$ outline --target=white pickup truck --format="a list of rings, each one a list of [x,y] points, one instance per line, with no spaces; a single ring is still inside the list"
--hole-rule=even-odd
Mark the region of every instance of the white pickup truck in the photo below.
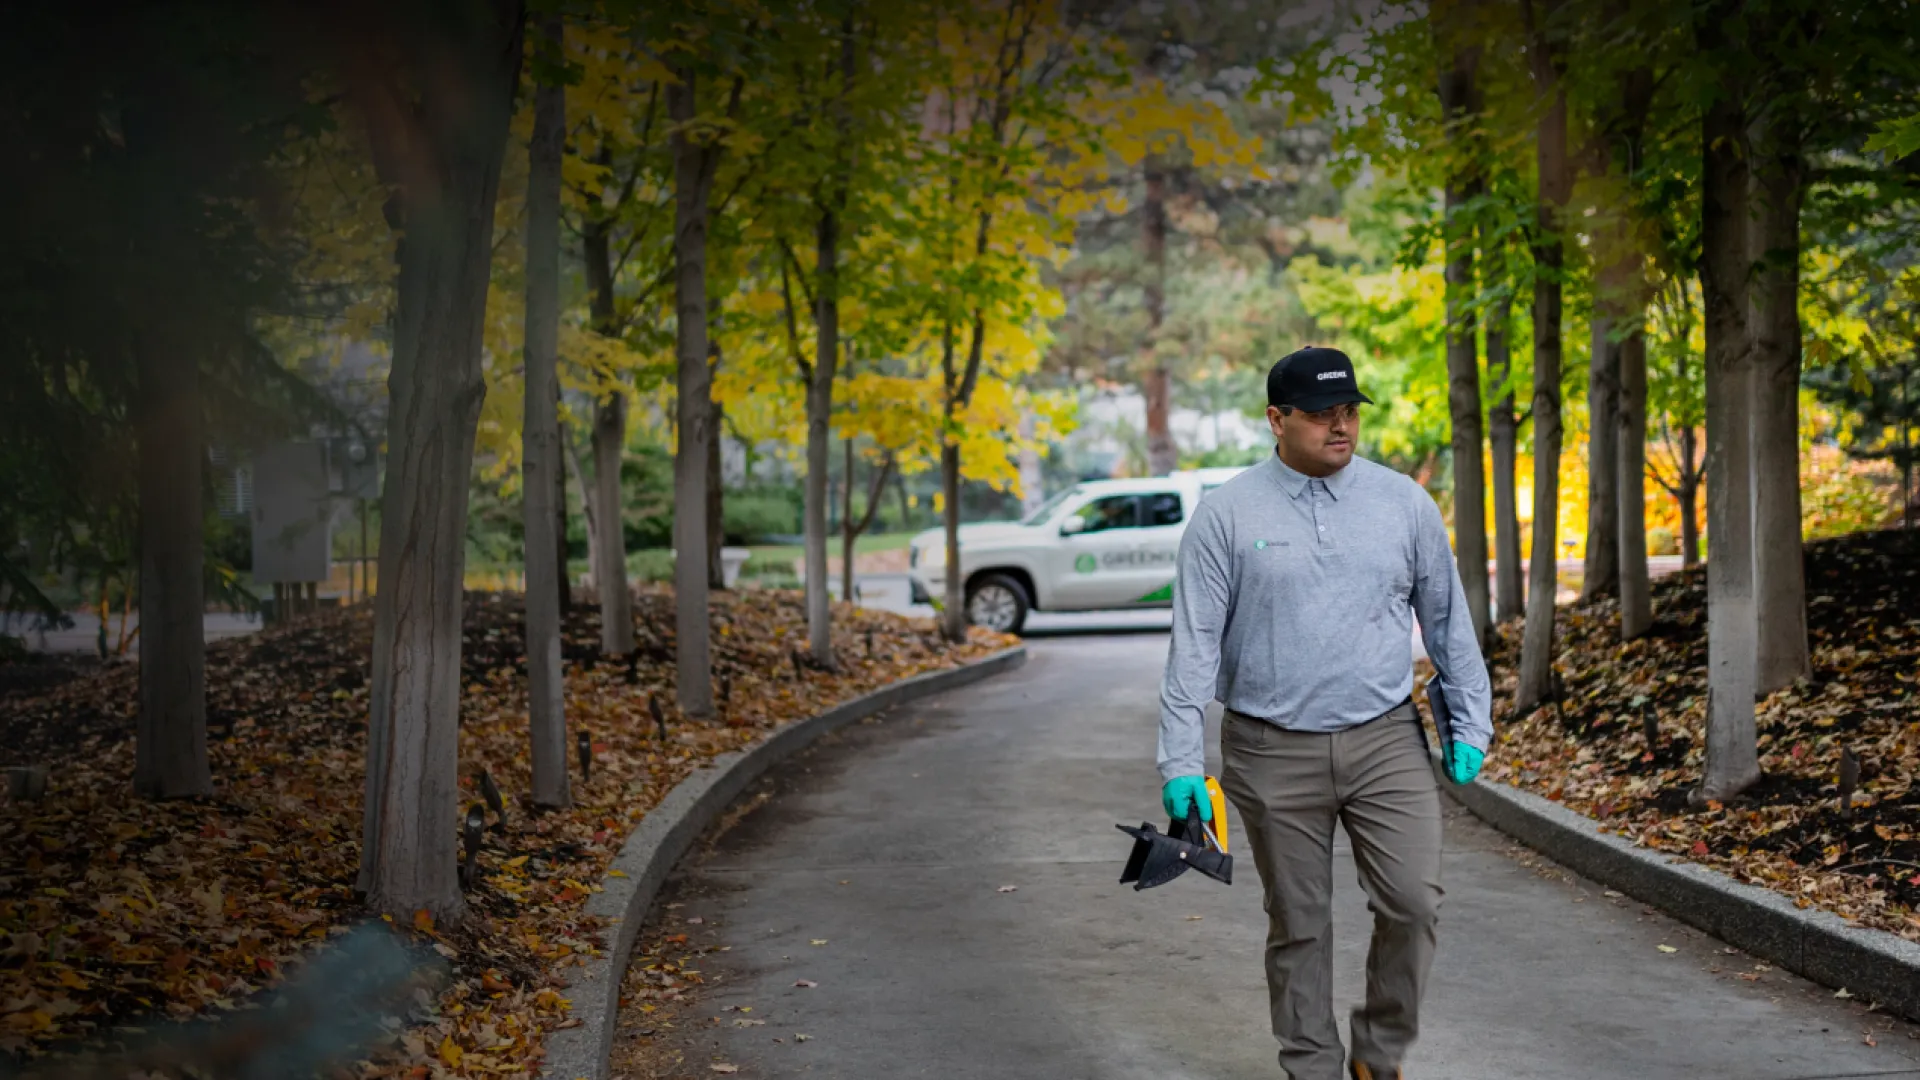
[[[960,558],[967,617],[972,623],[1006,633],[1019,633],[1030,611],[1056,612],[1171,607],[1178,545],[1202,494],[1242,471],[1237,468],[1190,470],[1162,478],[1086,481],[1053,497],[1020,522],[973,524],[959,528]],[[947,577],[944,532],[935,528],[914,536],[909,550],[911,586],[917,599],[943,599]]]

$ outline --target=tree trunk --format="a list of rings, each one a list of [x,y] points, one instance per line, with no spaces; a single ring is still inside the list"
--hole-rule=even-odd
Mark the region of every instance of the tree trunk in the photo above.
[[[1534,389],[1531,417],[1534,428],[1534,505],[1527,610],[1514,712],[1524,714],[1543,702],[1551,690],[1557,569],[1558,471],[1561,446],[1560,388],[1562,357],[1562,287],[1564,210],[1571,193],[1571,173],[1567,147],[1567,103],[1558,53],[1542,30],[1531,32],[1530,52],[1535,82],[1546,105],[1538,126],[1539,204],[1533,248],[1538,277],[1534,287]]]
[[[1620,343],[1611,338],[1625,316],[1620,295],[1633,268],[1615,263],[1601,269],[1592,305],[1589,375],[1588,514],[1581,597],[1583,602],[1618,594],[1620,582],[1619,501],[1622,484],[1619,472],[1619,415]]]
[[[1518,433],[1513,394],[1508,384],[1511,363],[1509,347],[1510,297],[1503,295],[1490,308],[1487,320],[1486,345],[1489,380],[1503,389],[1489,410],[1489,435],[1493,474],[1495,546],[1495,611],[1502,622],[1523,616],[1525,608],[1520,529],[1517,514],[1516,470]]]
[[[578,450],[569,436],[564,441],[564,449],[570,463],[572,472],[579,482],[582,498],[582,510],[586,525],[585,536],[587,547],[588,585],[597,589],[599,562],[599,539],[596,508],[597,495],[594,484],[590,483]]]
[[[946,556],[945,607],[942,620],[943,632],[949,642],[960,643],[966,639],[965,578],[961,564],[959,539],[961,462],[960,449],[953,435],[954,417],[970,401],[984,353],[985,324],[983,311],[976,309],[971,329],[972,337],[964,373],[954,369],[955,329],[950,320],[945,327],[943,346],[943,372],[949,390],[946,394],[941,461]],[[986,219],[983,214],[977,253],[985,252]]]
[[[942,444],[940,462],[943,499],[943,523],[945,535],[946,573],[944,604],[941,623],[944,635],[948,641],[957,643],[966,640],[966,617],[964,609],[964,576],[961,569],[958,536],[960,521],[960,454],[958,445],[950,440]]]
[[[722,437],[723,407],[717,400],[712,406],[713,421],[708,445],[706,522],[707,536],[707,572],[709,589],[715,591],[726,590],[722,549],[724,545],[724,496],[722,468]]]
[[[202,471],[204,442],[197,356],[171,327],[151,334],[135,344],[138,382],[138,601],[140,614],[138,704],[134,785],[136,794],[153,800],[213,794],[206,735]]]
[[[559,229],[561,166],[565,129],[564,86],[541,84],[535,92],[534,128],[530,142],[526,203],[526,276],[522,459],[525,585],[525,650],[529,688],[531,794],[536,807],[558,808],[570,805],[558,586],[551,578],[559,566],[556,559],[555,475],[565,482],[559,443],[557,404],[557,357],[559,318]],[[541,19],[542,47],[558,54],[563,27],[557,15]]]
[[[1455,555],[1477,641],[1486,642],[1489,624],[1484,448],[1476,320],[1472,304],[1475,292],[1473,230],[1464,220],[1465,206],[1484,189],[1477,163],[1464,172],[1449,177],[1445,193],[1447,260],[1445,268],[1447,325],[1446,342],[1454,499]],[[1474,79],[1478,49],[1454,48],[1451,69],[1440,76],[1439,94],[1455,159],[1475,160],[1468,127],[1476,110]]]
[[[1678,500],[1681,525],[1681,552],[1684,570],[1697,567],[1701,563],[1700,532],[1698,517],[1699,489],[1703,483],[1701,470],[1695,466],[1699,457],[1696,430],[1690,427],[1681,432],[1680,437],[1684,460],[1680,475]]]
[[[390,215],[401,232],[390,402],[388,469],[381,502],[380,589],[376,595],[361,880],[370,908],[406,924],[423,908],[445,926],[465,915],[457,880],[458,790],[457,765],[465,540],[475,430],[485,390],[481,359],[494,212],[502,155],[521,65],[523,5],[512,1],[488,3],[470,18],[407,33],[378,60],[396,77],[349,81],[351,94],[361,95],[381,177],[393,190]]]
[[[839,350],[837,286],[838,220],[831,210],[822,207],[816,235],[817,279],[815,359],[806,386],[807,435],[804,522],[805,593],[810,653],[815,662],[830,667],[833,663],[828,556],[832,398]]]
[[[843,441],[844,458],[843,463],[844,475],[841,523],[843,563],[842,574],[842,599],[851,604],[855,598],[856,577],[855,572],[855,552],[858,533],[854,520],[853,498],[855,469],[854,439],[846,437]]]
[[[1805,170],[1798,146],[1783,122],[1759,124],[1753,162],[1750,252],[1755,261],[1749,309],[1753,398],[1751,419],[1757,643],[1757,692],[1764,695],[1811,674],[1804,579],[1799,478],[1799,395],[1801,331],[1798,307],[1799,275],[1799,222]]]
[[[1620,397],[1618,405],[1619,435],[1618,443],[1620,588],[1621,639],[1633,640],[1651,629],[1650,576],[1646,554],[1645,472],[1647,378],[1643,307],[1627,315],[1634,330],[1620,345]]]
[[[1724,95],[1710,105],[1703,117],[1702,254],[1700,274],[1704,300],[1707,440],[1706,470],[1712,480],[1707,492],[1708,534],[1709,680],[1706,757],[1700,797],[1726,800],[1758,780],[1755,714],[1757,632],[1754,587],[1750,434],[1751,368],[1747,320],[1749,176],[1742,105]],[[1701,29],[1703,51],[1713,52],[1720,26],[1714,22]]]
[[[628,656],[635,649],[631,595],[626,574],[623,502],[621,471],[625,440],[627,402],[623,391],[615,387],[605,398],[596,400],[590,440],[594,466],[591,492],[584,472],[580,473],[583,502],[588,517],[589,561],[600,610],[602,655],[614,657]],[[584,264],[589,288],[589,315],[595,331],[608,336],[617,335],[615,291],[610,245],[612,224],[607,219],[589,218],[583,231]]]
[[[591,450],[594,458],[595,513],[591,524],[597,533],[593,566],[601,616],[601,652],[608,657],[624,657],[634,652],[635,642],[631,593],[627,575],[622,483],[621,478],[627,423],[627,397],[617,389],[595,405]]]
[[[568,559],[568,462],[569,452],[562,444],[570,443],[572,437],[558,427],[560,396],[557,376],[554,382],[554,410],[556,418],[556,448],[555,463],[552,470],[554,487],[555,570],[554,586],[562,622],[572,609],[572,593]]]
[[[712,415],[711,376],[708,364],[707,245],[711,175],[709,159],[717,150],[696,146],[688,130],[696,114],[696,74],[690,65],[676,71],[679,81],[668,88],[669,113],[677,127],[672,139],[674,158],[678,438],[675,461],[675,511],[674,521],[678,702],[683,715],[704,720],[714,712],[711,674],[710,623],[706,567],[707,455]]]
[[[1142,349],[1144,365],[1142,388],[1145,406],[1147,470],[1150,475],[1164,476],[1178,469],[1178,450],[1170,430],[1170,375],[1157,349],[1164,316],[1165,255],[1167,224],[1165,201],[1165,173],[1157,161],[1150,159],[1145,170],[1145,198],[1143,208],[1142,241],[1144,268],[1143,292],[1147,323]]]

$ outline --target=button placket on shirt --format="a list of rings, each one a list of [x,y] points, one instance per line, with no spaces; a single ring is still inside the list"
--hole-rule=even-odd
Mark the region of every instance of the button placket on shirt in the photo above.
[[[1312,513],[1316,528],[1316,535],[1319,547],[1328,548],[1332,547],[1327,500],[1330,496],[1324,480],[1315,479],[1310,482],[1309,489],[1312,500]]]

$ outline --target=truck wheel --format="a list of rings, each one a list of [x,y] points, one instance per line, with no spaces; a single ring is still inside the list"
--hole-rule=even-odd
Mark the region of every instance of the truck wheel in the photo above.
[[[997,632],[1016,634],[1022,629],[1030,608],[1030,602],[1023,587],[1017,580],[1002,574],[988,574],[977,579],[969,585],[966,597],[966,614],[969,622]]]

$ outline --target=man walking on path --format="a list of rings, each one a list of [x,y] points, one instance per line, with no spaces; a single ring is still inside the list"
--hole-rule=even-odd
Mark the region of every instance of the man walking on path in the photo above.
[[[1277,441],[1275,456],[1208,494],[1195,513],[1179,549],[1172,640],[1163,682],[1158,760],[1168,814],[1182,820],[1191,804],[1210,820],[1210,801],[1204,796],[1204,709],[1216,697],[1227,706],[1222,726],[1223,788],[1241,815],[1265,894],[1269,923],[1265,962],[1280,1063],[1292,1080],[1340,1080],[1344,1055],[1332,1004],[1332,851],[1336,818],[1345,826],[1375,922],[1367,966],[1365,1004],[1352,1013],[1352,1079],[1392,1079],[1417,1032],[1418,1012],[1432,959],[1440,885],[1441,815],[1424,735],[1412,703],[1412,616],[1416,615],[1453,720],[1450,780],[1470,783],[1492,738],[1489,682],[1439,509],[1417,482],[1354,454],[1364,397],[1345,353],[1311,346],[1281,360],[1268,374],[1268,421]]]

